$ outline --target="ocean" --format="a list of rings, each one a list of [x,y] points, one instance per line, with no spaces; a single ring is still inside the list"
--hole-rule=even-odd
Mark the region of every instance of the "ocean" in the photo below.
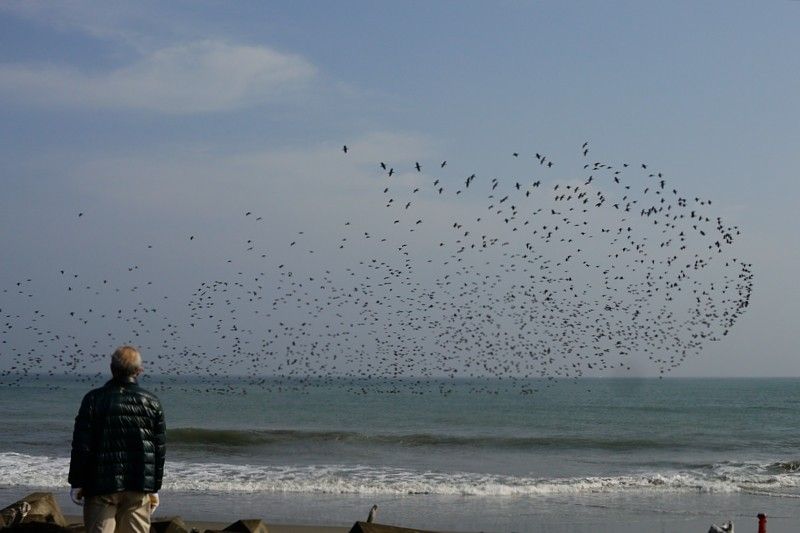
[[[372,504],[379,504],[379,521],[412,527],[456,531],[707,531],[709,523],[733,519],[738,531],[755,531],[756,513],[767,513],[770,532],[800,531],[800,379],[633,379],[531,380],[525,388],[496,380],[429,381],[410,387],[345,380],[298,383],[266,381],[265,386],[243,385],[228,377],[207,392],[208,384],[192,377],[161,381],[145,375],[140,384],[158,394],[165,408],[168,427],[168,454],[160,514],[221,521],[255,515],[275,523],[350,524],[365,517]],[[105,380],[81,381],[67,376],[24,380],[21,387],[0,387],[0,498],[4,504],[40,488],[56,492],[67,513],[81,512],[67,499],[67,474],[73,421],[83,394]]]

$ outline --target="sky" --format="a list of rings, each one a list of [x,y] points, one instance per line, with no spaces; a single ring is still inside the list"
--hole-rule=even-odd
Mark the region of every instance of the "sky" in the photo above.
[[[271,252],[303,231],[311,249],[332,241],[334,225],[350,219],[376,231],[384,224],[378,161],[394,161],[409,184],[433,174],[414,173],[413,162],[422,161],[426,173],[446,159],[452,172],[437,176],[450,188],[474,171],[485,184],[493,176],[519,175],[523,157],[533,169],[535,151],[558,163],[547,183],[575,179],[562,161],[579,161],[583,142],[600,161],[648,162],[688,196],[713,199],[715,213],[740,229],[735,255],[753,266],[754,282],[750,306],[727,335],[670,373],[676,376],[800,376],[795,332],[800,309],[800,285],[795,278],[800,256],[795,202],[800,195],[800,57],[800,2],[299,2],[49,2],[5,1],[0,6],[0,272],[0,316],[30,316],[31,304],[14,292],[21,280],[36,289],[36,302],[48,315],[43,327],[56,330],[67,322],[59,270],[80,273],[81,280],[120,279],[136,265],[159,289],[140,288],[148,302],[171,297],[164,305],[177,320],[185,319],[176,301],[199,282],[227,275],[225,261],[240,258],[256,215],[264,220],[256,244]],[[428,219],[444,221],[484,207],[431,195],[418,203]],[[343,268],[359,255],[288,256],[300,269]],[[10,345],[27,351],[21,325],[0,344],[0,369],[11,366]],[[95,349],[108,353],[118,339],[103,339]],[[106,333],[87,324],[92,340]],[[417,232],[415,244],[427,246]]]

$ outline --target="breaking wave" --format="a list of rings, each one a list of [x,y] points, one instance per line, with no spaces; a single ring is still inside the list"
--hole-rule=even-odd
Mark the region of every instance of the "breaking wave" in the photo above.
[[[578,495],[588,493],[613,493],[629,491],[701,492],[716,493],[748,492],[780,497],[792,496],[800,485],[800,479],[795,462],[780,462],[765,464],[728,462],[696,467],[686,471],[670,471],[611,476],[544,478],[461,472],[418,471],[409,469],[352,465],[335,465],[280,466],[182,462],[167,462],[164,489],[181,492],[354,494],[365,495],[406,495],[410,494],[533,497],[551,495]],[[44,488],[66,488],[69,458],[37,456],[4,451],[0,456],[0,478],[2,485]]]

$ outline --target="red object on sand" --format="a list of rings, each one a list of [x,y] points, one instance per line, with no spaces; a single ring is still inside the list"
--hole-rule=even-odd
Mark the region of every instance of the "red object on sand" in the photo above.
[[[767,519],[766,515],[762,513],[758,513],[757,517],[759,521],[758,526],[758,533],[767,533],[766,527]]]

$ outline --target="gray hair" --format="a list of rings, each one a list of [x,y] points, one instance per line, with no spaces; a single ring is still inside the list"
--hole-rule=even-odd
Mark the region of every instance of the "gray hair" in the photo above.
[[[141,356],[138,350],[132,346],[122,346],[115,350],[111,357],[111,370],[113,377],[122,378],[134,377],[141,371],[142,365]]]

